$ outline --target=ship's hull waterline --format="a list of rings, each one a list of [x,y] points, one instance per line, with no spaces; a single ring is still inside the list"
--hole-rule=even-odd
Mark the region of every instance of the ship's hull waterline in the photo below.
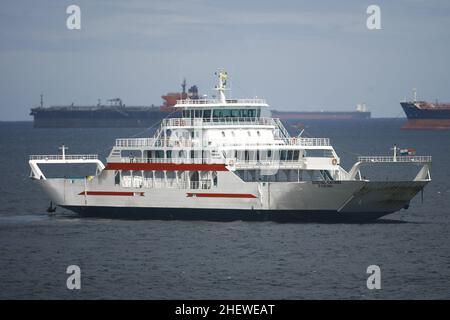
[[[145,190],[141,188],[84,191],[81,185],[72,187],[64,179],[40,180],[44,189],[55,204],[75,212],[83,216],[134,219],[183,220],[229,221],[238,220],[258,221],[341,222],[358,222],[371,221],[409,206],[410,200],[428,183],[423,181],[382,182],[356,181],[343,181],[336,183],[301,182],[295,183],[250,183],[242,188],[229,188],[212,193],[194,189]]]

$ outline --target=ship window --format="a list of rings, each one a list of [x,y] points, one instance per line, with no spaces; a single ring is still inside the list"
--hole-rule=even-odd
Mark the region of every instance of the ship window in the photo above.
[[[222,136],[225,137],[225,133],[226,132],[222,131]]]
[[[116,170],[115,173],[115,184],[118,185],[120,184],[120,171]]]
[[[292,150],[288,150],[290,151],[287,151],[287,160],[292,160],[293,155],[293,151]]]
[[[217,172],[215,171],[213,171],[212,174],[213,179],[213,183],[214,187],[217,187],[218,180],[217,176]]]
[[[203,113],[203,118],[208,119],[211,117],[211,110],[207,109],[209,110],[204,110]]]
[[[195,118],[201,118],[201,110],[195,110]]]
[[[293,155],[293,160],[298,160],[299,158],[299,150],[294,150]]]
[[[241,110],[237,109],[233,109],[235,110],[231,110],[231,116],[234,117],[239,117],[240,112],[239,111]]]
[[[162,150],[155,150],[155,158],[164,158],[164,151]]]

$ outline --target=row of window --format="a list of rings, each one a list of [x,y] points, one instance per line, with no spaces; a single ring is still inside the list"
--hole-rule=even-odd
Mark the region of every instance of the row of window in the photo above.
[[[234,150],[226,152],[226,158],[235,158],[241,160],[262,160],[269,159],[285,161],[286,160],[299,160],[300,156],[300,150]],[[161,159],[165,158],[168,159],[175,158],[179,159],[182,158],[199,159],[208,159],[210,152],[203,150],[154,150],[146,152],[146,158],[157,158]],[[331,150],[303,150],[303,157],[326,157],[328,158],[333,157]]]
[[[208,109],[202,109],[194,110],[191,109],[187,110],[183,110],[182,114],[184,118],[200,118],[207,119],[216,118],[227,118],[231,117],[236,118],[251,118],[260,117],[260,109],[212,109],[214,110]]]

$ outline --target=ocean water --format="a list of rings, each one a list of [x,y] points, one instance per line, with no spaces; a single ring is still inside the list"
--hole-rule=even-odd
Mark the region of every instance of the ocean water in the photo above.
[[[433,156],[432,181],[425,189],[423,203],[418,195],[409,208],[367,224],[328,224],[310,223],[171,221],[140,221],[82,218],[59,208],[53,217],[46,214],[49,201],[44,193],[29,179],[28,154],[55,154],[61,142],[69,146],[69,153],[98,153],[104,158],[116,138],[149,135],[144,129],[33,129],[31,123],[0,123],[0,205],[0,299],[284,299],[450,299],[450,131],[405,131],[399,129],[403,119],[377,119],[373,121],[333,123],[314,123],[306,126],[306,134],[319,137],[330,137],[344,167],[349,168],[359,154],[388,154],[393,144],[403,147],[415,147],[420,154]],[[77,264],[81,269],[81,290],[67,290],[66,267]],[[378,265],[381,270],[381,290],[369,290],[366,285],[368,265]]]

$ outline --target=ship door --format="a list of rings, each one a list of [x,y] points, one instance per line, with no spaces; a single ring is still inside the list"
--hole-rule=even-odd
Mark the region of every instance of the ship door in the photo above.
[[[268,182],[260,182],[258,185],[258,194],[260,202],[261,209],[270,209],[270,183]]]
[[[199,187],[199,172],[197,171],[192,171],[190,175],[190,185],[191,189],[198,189]]]

